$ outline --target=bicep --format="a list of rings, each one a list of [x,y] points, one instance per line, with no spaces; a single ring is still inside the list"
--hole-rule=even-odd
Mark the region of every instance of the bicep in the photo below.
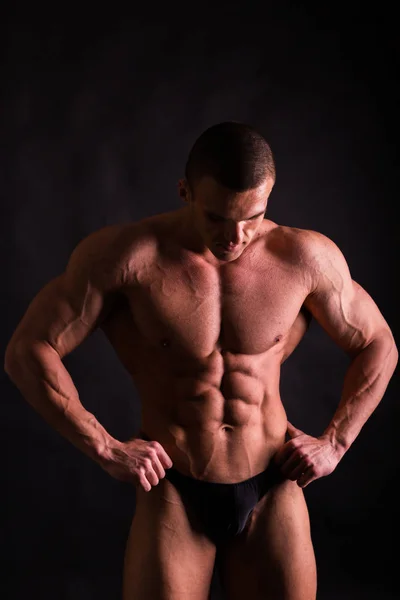
[[[70,286],[65,273],[50,282],[37,294],[30,304],[14,334],[15,341],[19,341],[26,345],[43,342],[54,348],[61,357],[65,356],[80,344],[96,328],[104,313],[106,306],[102,295],[99,291],[89,288],[83,292]]]
[[[352,279],[346,260],[338,248],[331,241],[318,254],[313,263],[313,289],[305,301],[305,305],[321,326],[340,347],[350,354],[358,352],[369,344],[375,337],[378,332],[387,328],[387,324],[375,302],[363,287]]]
[[[90,243],[84,242],[77,247],[72,254],[65,272],[45,285],[33,299],[13,335],[9,345],[31,346],[38,343],[48,344],[62,357],[69,353],[87,338],[92,331],[96,328],[108,312],[110,305],[110,295],[97,275],[98,271],[98,257],[95,250],[90,247]]]

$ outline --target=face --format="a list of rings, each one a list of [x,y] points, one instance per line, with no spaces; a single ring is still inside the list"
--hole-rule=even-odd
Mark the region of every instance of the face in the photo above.
[[[212,178],[207,176],[196,182],[193,190],[184,179],[179,181],[179,194],[189,205],[192,223],[201,237],[201,240],[214,256],[223,261],[231,261],[237,259],[251,242],[263,221],[268,199],[274,183],[271,178],[267,178],[259,187],[243,192],[235,192],[219,184]]]

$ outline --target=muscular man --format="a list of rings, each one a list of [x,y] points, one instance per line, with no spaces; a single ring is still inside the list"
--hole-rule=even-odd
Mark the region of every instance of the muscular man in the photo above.
[[[123,584],[123,600],[207,600],[216,556],[222,584],[228,600],[313,600],[316,596],[316,567],[303,488],[312,481],[332,473],[383,396],[397,363],[397,350],[389,326],[369,294],[352,279],[343,254],[330,239],[314,231],[283,226],[263,218],[275,179],[275,166],[270,148],[264,137],[248,125],[227,122],[210,127],[195,142],[189,154],[184,179],[179,180],[179,193],[185,204],[180,209],[121,226],[111,226],[91,234],[75,248],[65,272],[43,288],[33,300],[10,341],[6,353],[6,370],[27,401],[58,431],[115,478],[136,484],[136,509],[126,547]],[[307,327],[307,315],[312,315],[351,359],[336,412],[319,437],[309,436],[289,423],[279,394],[280,366],[299,343]],[[125,442],[114,439],[81,404],[78,392],[61,360],[98,327],[102,327],[141,394],[141,434]]]

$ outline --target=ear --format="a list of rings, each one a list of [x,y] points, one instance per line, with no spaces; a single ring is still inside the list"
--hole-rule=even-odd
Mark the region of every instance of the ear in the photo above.
[[[178,193],[181,198],[187,203],[190,199],[190,193],[188,184],[186,180],[187,179],[181,178],[178,182]]]

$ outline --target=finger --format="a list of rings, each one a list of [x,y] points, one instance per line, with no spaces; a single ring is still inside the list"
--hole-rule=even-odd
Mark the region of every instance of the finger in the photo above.
[[[296,467],[292,468],[290,472],[286,475],[287,478],[297,482],[299,478],[307,471],[307,466],[303,463],[299,463]]]
[[[297,480],[298,477],[307,469],[307,465],[305,461],[300,459],[298,456],[294,455],[282,465],[281,470],[285,477],[292,480]]]
[[[287,460],[289,460],[291,456],[295,450],[294,446],[289,441],[282,445],[275,454],[274,456],[274,460],[277,465],[281,467],[285,464]]]
[[[287,431],[292,439],[293,438],[294,438],[304,434],[305,433],[301,430],[292,425],[288,420],[287,422]]]
[[[151,462],[152,460],[153,468],[154,470],[159,479],[161,479],[165,477],[165,471],[157,454],[154,450],[153,452],[150,456]]]
[[[144,472],[140,471],[139,472],[137,476],[140,486],[145,490],[143,491],[149,492],[152,488],[152,486],[145,476]]]
[[[297,485],[302,488],[304,488],[316,479],[316,478],[311,467],[309,467],[301,474],[297,480]]]
[[[155,441],[151,442],[151,443],[153,447],[156,451],[158,457],[161,463],[164,468],[171,468],[173,464],[172,460],[171,459],[163,447],[159,442]]]
[[[159,482],[159,479],[155,471],[154,471],[152,459],[148,456],[147,456],[142,460],[142,464],[139,469],[144,475],[148,481],[152,486],[156,486]]]

